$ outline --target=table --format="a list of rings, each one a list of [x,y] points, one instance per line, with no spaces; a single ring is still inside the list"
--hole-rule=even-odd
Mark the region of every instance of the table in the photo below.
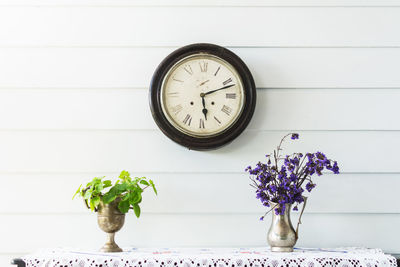
[[[149,248],[124,248],[124,252],[120,253],[105,253],[72,249],[50,249],[42,250],[24,257],[19,263],[22,267],[25,262],[26,267],[120,267],[134,266],[139,267],[259,267],[265,267],[269,266],[276,267],[295,267],[302,266],[307,267],[332,266],[355,267],[379,267],[388,266],[393,267],[397,266],[395,257],[384,253],[379,249],[353,248],[320,249],[312,248],[297,248],[293,253],[283,253],[271,252],[268,248],[260,247],[258,248],[163,248],[159,249]]]

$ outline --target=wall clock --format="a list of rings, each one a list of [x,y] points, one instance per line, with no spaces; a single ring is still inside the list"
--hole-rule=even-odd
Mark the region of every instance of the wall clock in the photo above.
[[[190,149],[201,150],[216,149],[233,141],[248,125],[254,112],[256,101],[256,91],[253,77],[244,62],[236,55],[228,49],[212,44],[193,44],[181,48],[168,55],[159,65],[153,76],[150,88],[150,106],[154,120],[163,133],[173,141]]]

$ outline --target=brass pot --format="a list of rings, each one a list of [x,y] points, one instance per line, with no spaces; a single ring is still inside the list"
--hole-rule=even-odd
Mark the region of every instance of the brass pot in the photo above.
[[[121,229],[124,224],[125,218],[125,214],[120,212],[118,208],[119,199],[118,199],[108,204],[100,203],[97,212],[98,224],[101,229],[108,234],[107,241],[104,246],[99,251],[106,252],[122,252],[123,250],[116,244],[114,239],[115,233]]]

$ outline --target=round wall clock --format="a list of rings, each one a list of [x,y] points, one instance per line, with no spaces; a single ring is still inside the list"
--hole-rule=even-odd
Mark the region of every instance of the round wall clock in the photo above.
[[[164,134],[172,140],[190,149],[199,150],[215,149],[229,143],[242,133],[249,123],[254,112],[256,101],[256,91],[253,77],[244,62],[236,55],[228,49],[212,44],[193,44],[181,48],[168,55],[157,68],[153,76],[150,88],[150,105],[153,117],[158,126]]]

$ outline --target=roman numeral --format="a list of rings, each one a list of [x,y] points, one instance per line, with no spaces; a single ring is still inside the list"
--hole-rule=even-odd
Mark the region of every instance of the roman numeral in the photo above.
[[[214,119],[219,123],[217,124],[221,124],[221,122],[218,118],[214,116]]]
[[[231,82],[232,82],[232,78],[230,78],[225,81],[223,83],[224,86]]]
[[[190,126],[192,119],[191,115],[187,114],[184,120],[183,121],[184,124],[188,124]]]
[[[184,69],[189,75],[193,75],[193,71],[190,65],[185,65]]]
[[[223,112],[229,116],[231,115],[229,114],[233,111],[232,110],[229,106],[223,105],[222,109],[220,110]]]
[[[226,93],[226,98],[229,99],[236,99],[236,93]]]
[[[179,97],[179,92],[171,92],[167,93],[168,96],[171,97]]]
[[[214,75],[215,77],[219,71],[221,67],[219,66]]]
[[[179,104],[171,108],[172,112],[174,112],[176,116],[183,108],[181,104]]]
[[[199,62],[201,72],[207,72],[208,67],[208,63],[206,62]]]
[[[200,118],[199,125],[200,130],[201,128],[205,129],[205,126],[204,121],[205,120],[201,119]]]
[[[183,81],[179,79],[176,79],[174,76],[173,79],[174,81],[183,83]]]

